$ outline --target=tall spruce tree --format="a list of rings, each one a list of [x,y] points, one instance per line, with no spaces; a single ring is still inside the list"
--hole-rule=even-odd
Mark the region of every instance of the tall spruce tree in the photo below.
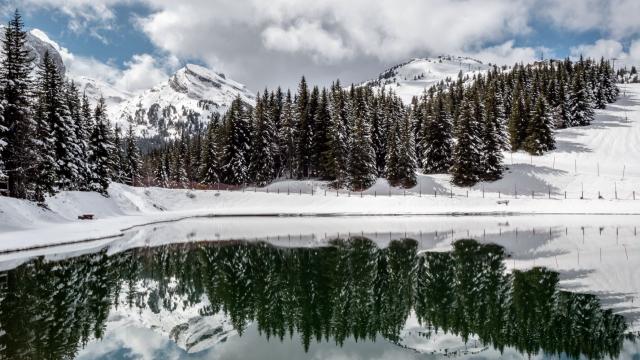
[[[295,103],[295,121],[298,127],[297,130],[297,149],[296,153],[297,177],[300,178],[310,177],[312,137],[312,119],[310,118],[309,103],[310,98],[307,84],[305,79],[303,76],[298,87],[298,91]]]
[[[480,141],[474,128],[478,125],[473,123],[476,121],[473,106],[473,99],[465,97],[461,104],[456,129],[456,135],[457,141],[454,147],[453,156],[453,162],[451,170],[452,179],[452,183],[459,186],[472,186],[479,180],[478,173],[478,169],[481,162],[481,156]]]
[[[206,136],[203,148],[202,159],[200,170],[200,177],[202,182],[206,184],[211,184],[218,183],[220,180],[219,176],[220,172],[220,167],[219,156],[220,152],[219,139],[219,119],[215,119],[210,122],[206,132]]]
[[[503,158],[502,153],[502,148],[501,139],[504,137],[500,135],[502,131],[500,127],[502,122],[500,118],[501,114],[495,87],[491,85],[485,98],[483,130],[482,166],[482,171],[481,180],[488,181],[494,181],[501,178],[503,169],[502,162]]]
[[[245,107],[239,95],[232,103],[228,111],[225,115],[223,134],[222,165],[222,179],[224,183],[237,185],[240,184],[246,184],[248,180],[249,170],[250,138],[250,127]]]
[[[133,186],[137,186],[141,185],[141,173],[142,167],[141,158],[132,124],[130,124],[127,132],[126,143],[125,173],[127,184]]]
[[[541,155],[546,151],[553,150],[555,147],[555,142],[551,127],[551,118],[546,101],[542,96],[538,96],[534,110],[532,114],[530,124],[529,122],[528,136],[523,145],[523,149],[533,155]]]
[[[413,187],[416,183],[416,170],[417,166],[415,138],[415,130],[412,121],[413,118],[411,113],[405,110],[400,127],[400,142],[399,146],[400,148],[399,157],[401,178],[401,182],[404,187],[407,188]]]
[[[283,104],[281,116],[281,123],[280,130],[278,134],[279,154],[280,161],[282,165],[282,174],[289,178],[293,178],[295,176],[296,166],[296,149],[297,127],[294,107],[291,92],[287,91]]]
[[[55,194],[58,164],[55,158],[55,144],[48,116],[46,92],[41,91],[36,92],[36,100],[35,107],[33,112],[35,124],[34,152],[38,154],[34,162],[33,183],[33,199],[40,203],[44,203],[46,196]],[[44,89],[45,87],[42,71],[40,71],[37,86],[38,89]]]
[[[75,124],[72,118],[64,96],[64,85],[62,76],[59,72],[48,51],[45,51],[41,68],[39,72],[39,81],[43,110],[50,127],[51,134],[50,135],[53,141],[55,158],[57,163],[56,176],[57,187],[62,190],[68,190],[75,189],[80,179],[80,170],[77,166],[77,158],[80,154],[80,150],[76,136]]]
[[[338,82],[332,86],[331,94],[330,109],[330,121],[328,139],[328,147],[324,167],[329,178],[335,179],[337,187],[341,187],[346,184],[348,177],[348,163],[349,145],[345,127],[346,119],[346,109],[344,93]]]
[[[569,97],[569,109],[572,126],[583,126],[588,125],[593,121],[594,115],[594,107],[593,100],[587,87],[587,85],[584,80],[583,70],[578,68],[578,73],[575,74],[572,79],[571,91]]]
[[[327,90],[323,89],[320,95],[316,112],[315,112],[313,136],[313,154],[312,158],[315,170],[315,175],[323,179],[329,179],[332,177],[329,170],[325,166],[327,163],[326,158],[329,153],[328,144],[329,146],[329,135],[331,120],[330,121],[329,98]]]
[[[94,118],[95,124],[90,139],[90,155],[89,160],[92,166],[92,175],[91,188],[106,195],[109,184],[112,179],[114,166],[113,161],[113,156],[114,146],[111,131],[111,127],[107,118],[105,100],[101,96],[94,111]]]
[[[433,102],[433,108],[428,114],[430,115],[423,122],[422,138],[421,139],[423,152],[422,159],[422,166],[423,172],[428,174],[441,173],[446,173],[450,170],[453,143],[452,134],[452,123],[451,118],[445,107],[443,93],[438,93]]]
[[[367,122],[367,111],[366,104],[362,96],[362,91],[357,91],[354,100],[355,100],[352,118],[353,126],[351,136],[351,142],[349,158],[349,180],[351,188],[355,190],[363,190],[369,187],[375,182],[376,174],[375,159],[371,139],[371,135],[369,126]]]
[[[124,145],[122,139],[122,129],[117,123],[114,130],[113,141],[113,147],[111,155],[112,159],[112,181],[122,183],[127,183],[129,182],[126,176],[126,163],[125,158]]]
[[[272,181],[275,175],[274,172],[275,163],[274,154],[274,130],[268,109],[268,97],[260,97],[259,93],[256,99],[256,105],[253,111],[253,135],[251,151],[250,168],[250,175],[253,182],[260,186],[266,185]],[[269,95],[266,91],[264,95]]]
[[[32,59],[27,48],[27,34],[24,30],[21,16],[17,10],[13,17],[4,29],[5,35],[2,45],[3,58],[0,68],[0,87],[2,91],[4,100],[3,113],[3,123],[0,130],[0,138],[5,143],[1,156],[4,163],[4,172],[7,177],[7,184],[9,197],[26,198],[29,194],[29,169],[33,167],[33,160],[39,155],[33,151],[32,137],[35,125],[32,116],[30,106],[30,99]]]

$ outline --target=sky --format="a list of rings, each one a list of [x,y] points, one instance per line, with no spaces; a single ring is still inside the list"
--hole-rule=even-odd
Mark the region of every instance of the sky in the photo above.
[[[344,83],[360,82],[375,77],[388,67],[415,57],[450,55],[470,56],[486,62],[509,65],[541,58],[579,56],[618,58],[616,66],[640,64],[640,0],[298,0],[0,0],[0,21],[6,22],[16,8],[22,11],[27,29],[40,29],[61,46],[64,60],[71,75],[98,78],[124,90],[139,91],[161,82],[186,63],[197,63],[223,73],[254,91],[269,87],[294,88],[303,74],[311,84],[327,85],[338,78]]]

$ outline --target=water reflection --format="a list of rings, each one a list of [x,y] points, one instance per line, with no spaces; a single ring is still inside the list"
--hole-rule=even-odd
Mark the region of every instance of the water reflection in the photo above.
[[[135,249],[109,256],[105,251],[57,262],[48,262],[40,258],[0,274],[2,285],[0,303],[0,354],[7,359],[74,358],[82,346],[103,336],[109,313],[115,307],[125,307],[133,311],[148,310],[156,314],[198,306],[201,318],[223,313],[240,336],[249,324],[255,324],[263,337],[281,339],[299,334],[305,351],[315,342],[332,341],[339,347],[349,338],[374,341],[381,336],[394,343],[402,343],[402,331],[412,310],[425,328],[420,336],[429,337],[431,332],[446,331],[467,338],[475,334],[480,341],[501,351],[506,347],[513,347],[524,354],[548,353],[595,358],[619,356],[624,338],[625,324],[623,317],[602,309],[596,296],[566,292],[558,290],[558,273],[542,268],[505,273],[505,250],[497,245],[484,245],[472,240],[455,241],[452,252],[418,253],[418,243],[413,239],[394,240],[384,249],[362,236],[346,240],[332,240],[329,246],[313,248],[283,248],[260,242],[204,242]],[[196,340],[201,342],[227,333],[219,326]],[[188,329],[188,324],[182,324],[171,331],[173,337]]]

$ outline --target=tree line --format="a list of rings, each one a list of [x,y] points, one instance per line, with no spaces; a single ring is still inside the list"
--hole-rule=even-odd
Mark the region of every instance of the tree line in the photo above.
[[[0,183],[6,184],[6,191],[9,196],[43,202],[46,196],[62,190],[81,190],[105,193],[111,181],[124,182],[135,186],[139,183],[141,156],[137,146],[133,128],[129,127],[126,138],[122,139],[122,130],[110,124],[104,99],[100,99],[94,109],[85,95],[81,95],[73,82],[66,80],[63,73],[58,69],[49,53],[45,53],[33,76],[34,60],[27,49],[27,37],[20,14],[17,10],[5,29],[5,37],[2,46],[3,59],[0,68]]]
[[[60,261],[38,258],[0,274],[0,354],[5,358],[74,358],[82,345],[103,338],[111,310],[122,309],[136,313],[147,309],[156,316],[197,308],[199,316],[206,317],[223,313],[240,336],[251,323],[262,335],[275,341],[298,335],[305,352],[316,342],[331,341],[340,347],[349,337],[359,341],[377,341],[380,337],[401,344],[407,318],[413,311],[424,328],[416,335],[428,338],[432,333],[442,331],[460,336],[466,341],[475,334],[481,343],[501,351],[510,346],[529,356],[541,353],[572,358],[616,358],[622,349],[626,327],[624,318],[610,309],[603,309],[596,295],[566,292],[559,288],[559,274],[544,268],[505,272],[505,249],[495,244],[481,244],[472,240],[456,241],[451,252],[418,252],[418,242],[412,239],[393,240],[384,249],[366,237],[334,240],[322,248],[286,248],[258,242],[202,242],[140,248],[110,255],[107,250]]]
[[[145,162],[153,183],[160,186],[184,186],[191,183],[240,185],[245,184],[265,185],[279,178],[301,179],[314,178],[331,181],[335,188],[347,187],[357,191],[368,188],[381,176],[394,186],[411,187],[415,185],[417,169],[426,174],[449,173],[455,185],[471,186],[480,181],[494,181],[501,178],[504,170],[503,151],[523,150],[533,155],[540,155],[555,148],[554,129],[590,125],[595,111],[616,100],[619,91],[615,83],[615,74],[609,62],[581,58],[575,62],[570,60],[541,62],[529,65],[518,64],[507,70],[495,67],[486,74],[464,79],[461,73],[456,81],[444,81],[428,89],[407,106],[390,90],[377,90],[368,86],[343,88],[338,80],[328,88],[310,87],[303,76],[296,92],[266,89],[257,96],[255,106],[250,106],[237,98],[222,118],[213,120],[201,132],[185,133],[146,155]]]

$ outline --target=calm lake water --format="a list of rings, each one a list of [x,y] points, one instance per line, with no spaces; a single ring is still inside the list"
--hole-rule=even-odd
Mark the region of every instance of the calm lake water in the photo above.
[[[282,228],[277,235],[259,218],[266,235],[225,237],[231,230],[211,232],[210,224],[229,220],[197,219],[132,230],[112,243],[27,255],[14,254],[0,261],[0,358],[13,359],[192,359],[353,359],[496,358],[638,358],[636,294],[624,286],[635,287],[637,274],[634,219],[626,219],[620,224],[606,220],[579,226],[580,220],[548,219],[525,228],[528,219],[482,219],[466,227],[449,218],[446,225],[413,219],[362,220],[360,233],[347,231],[339,221],[357,224],[360,219],[325,220],[326,236],[318,223],[310,228],[296,227],[297,236]],[[386,220],[389,231],[381,231]]]

